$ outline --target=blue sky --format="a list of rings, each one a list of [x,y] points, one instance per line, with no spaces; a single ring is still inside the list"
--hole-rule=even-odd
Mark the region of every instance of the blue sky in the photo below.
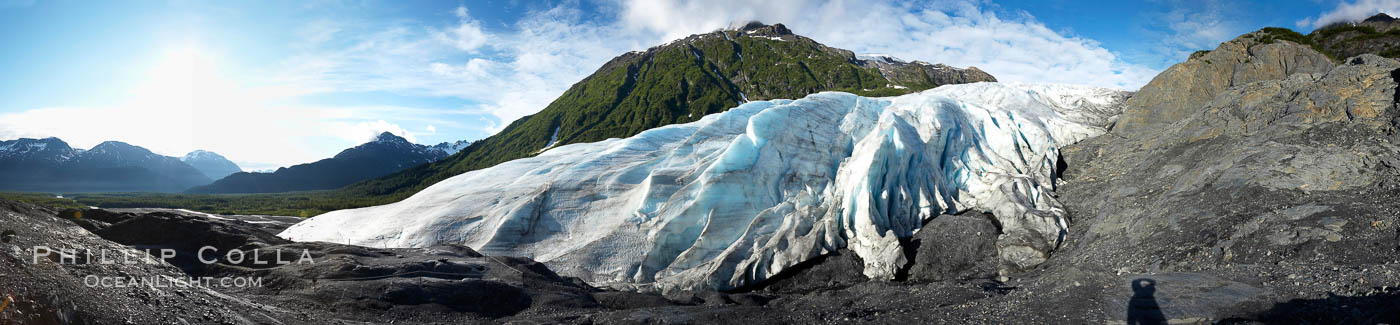
[[[57,136],[82,149],[106,140],[124,141],[175,157],[197,148],[219,152],[251,171],[319,160],[387,130],[423,144],[484,138],[516,118],[535,112],[614,55],[749,20],[784,23],[795,31],[829,45],[866,53],[888,53],[902,58],[983,68],[1004,81],[1074,83],[1133,89],[1190,53],[1265,26],[1285,26],[1305,33],[1322,24],[1400,9],[1400,0],[1143,2],[1043,0],[907,2],[802,0],[761,2],[747,1],[610,0],[554,2],[542,1],[92,1],[0,0],[0,76],[0,139]]]

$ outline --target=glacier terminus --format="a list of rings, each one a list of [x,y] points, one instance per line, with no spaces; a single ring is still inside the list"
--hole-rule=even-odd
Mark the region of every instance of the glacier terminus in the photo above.
[[[331,212],[296,224],[279,235],[295,241],[321,241],[376,247],[425,247],[440,244],[463,244],[491,255],[529,256],[559,271],[597,285],[645,291],[737,288],[763,281],[795,265],[842,248],[850,249],[865,262],[863,273],[873,279],[891,279],[906,262],[899,239],[930,230],[922,225],[940,215],[974,211],[990,213],[999,229],[996,244],[1003,274],[1040,264],[1065,240],[1067,226],[1064,209],[1054,196],[1060,160],[1059,148],[1105,132],[1113,123],[1128,92],[1103,88],[1048,84],[976,83],[944,86],[898,97],[868,98],[840,92],[824,92],[793,100],[753,101],[694,122],[651,129],[629,138],[551,147],[534,157],[511,161],[444,180],[403,201],[387,205]]]

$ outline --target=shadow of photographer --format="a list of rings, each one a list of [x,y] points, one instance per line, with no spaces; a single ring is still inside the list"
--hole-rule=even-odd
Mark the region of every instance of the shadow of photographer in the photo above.
[[[1155,297],[1156,287],[1156,281],[1149,278],[1140,278],[1132,281],[1133,295],[1130,299],[1127,309],[1127,324],[1132,325],[1150,325],[1167,324],[1167,321]]]

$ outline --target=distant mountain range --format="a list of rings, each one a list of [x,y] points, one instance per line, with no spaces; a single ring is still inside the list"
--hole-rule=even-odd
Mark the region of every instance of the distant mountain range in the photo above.
[[[115,141],[104,142],[89,150],[75,149],[60,139],[51,137],[43,139],[33,139],[25,138],[0,142],[0,190],[13,191],[69,193],[74,192],[135,192],[140,191],[175,192],[211,182],[213,178],[206,173],[177,158],[159,155],[141,147]],[[236,165],[215,154],[209,153],[199,160],[200,165],[219,165],[238,169]]]
[[[659,126],[696,121],[709,114],[722,112],[748,101],[782,98],[799,98],[822,91],[843,91],[865,96],[894,96],[930,89],[941,85],[997,81],[993,76],[974,67],[962,69],[919,61],[909,62],[883,55],[857,55],[851,51],[830,47],[796,34],[781,24],[770,25],[754,22],[739,28],[694,35],[642,51],[625,53],[606,63],[594,73],[574,85],[538,113],[514,121],[497,134],[473,143],[461,152],[431,164],[417,166],[394,174],[342,188],[341,196],[403,198],[437,182],[468,171],[489,167],[507,161],[532,156],[554,147],[575,143],[595,142],[611,138],[625,138]]]
[[[383,133],[372,141],[343,151],[333,157],[312,163],[283,168],[271,173],[246,173],[236,164],[215,152],[196,150],[179,158],[160,155],[141,147],[115,141],[104,142],[88,150],[72,148],[67,142],[53,137],[41,139],[24,138],[0,142],[0,191],[65,193],[100,192],[174,192],[217,193],[264,193],[331,189],[438,160],[456,153],[471,143],[467,141],[446,142],[431,146],[414,144],[389,133]]]
[[[224,157],[216,153],[202,150],[196,150],[181,158],[182,161],[198,170],[211,179],[215,180],[220,179],[232,174],[242,172],[241,168]]]
[[[432,146],[414,144],[401,137],[386,132],[377,136],[374,140],[343,151],[333,157],[311,163],[282,168],[270,173],[234,173],[210,184],[193,188],[187,191],[193,193],[269,193],[332,189],[368,179],[381,176],[415,166],[433,162],[456,153],[471,143],[466,141],[447,142]]]

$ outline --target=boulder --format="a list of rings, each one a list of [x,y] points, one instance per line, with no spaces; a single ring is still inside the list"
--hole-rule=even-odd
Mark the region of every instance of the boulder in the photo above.
[[[908,269],[907,280],[917,282],[972,279],[977,278],[991,278],[997,275],[997,226],[988,218],[980,214],[970,213],[961,215],[940,215],[924,226],[909,242],[913,252]]]

